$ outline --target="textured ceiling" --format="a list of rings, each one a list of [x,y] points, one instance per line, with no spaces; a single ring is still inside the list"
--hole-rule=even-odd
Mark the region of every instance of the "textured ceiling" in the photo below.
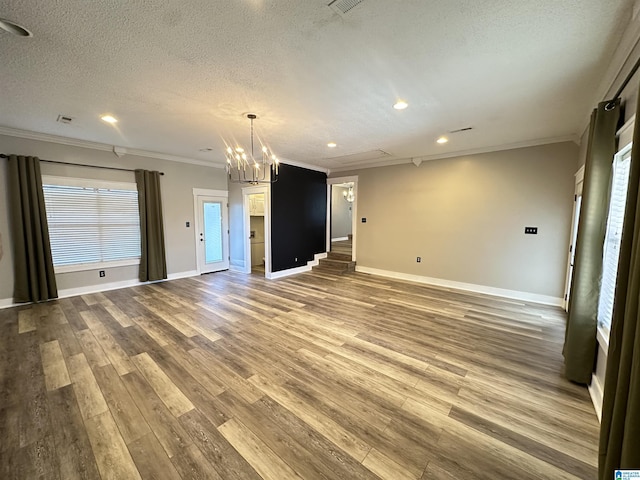
[[[0,30],[0,125],[15,128],[220,163],[224,162],[222,138],[247,143],[249,126],[242,114],[257,113],[256,130],[280,157],[332,169],[365,164],[371,160],[352,161],[365,152],[386,151],[386,160],[424,157],[581,134],[605,68],[630,17],[632,0],[365,0],[342,17],[328,6],[327,0],[6,0],[0,4],[0,16],[17,22],[33,32],[33,38],[19,38]],[[444,146],[434,143],[439,135],[471,125],[474,130],[450,135],[450,142]],[[397,112],[391,106],[399,96],[409,101],[409,109]],[[98,116],[109,112],[120,120],[116,127],[103,123]],[[55,122],[59,113],[75,118],[70,126]],[[328,141],[336,141],[338,148],[327,149]]]

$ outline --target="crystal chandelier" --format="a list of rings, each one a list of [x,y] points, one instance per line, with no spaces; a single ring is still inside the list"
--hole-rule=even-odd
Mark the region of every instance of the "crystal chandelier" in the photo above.
[[[250,113],[245,116],[250,120],[250,152],[248,152],[242,147],[238,145],[233,146],[228,144],[225,153],[227,163],[226,168],[230,182],[251,184],[274,183],[277,181],[279,173],[279,160],[258,138],[261,148],[261,159],[254,157],[254,130],[253,121],[258,117],[254,114]]]
[[[355,198],[353,187],[354,186],[349,186],[348,190],[343,191],[343,195],[346,201],[350,203],[353,203]]]

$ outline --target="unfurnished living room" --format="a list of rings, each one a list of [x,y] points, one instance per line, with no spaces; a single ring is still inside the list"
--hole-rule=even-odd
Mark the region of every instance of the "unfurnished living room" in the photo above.
[[[0,4],[0,479],[275,479],[505,479],[640,479],[640,152],[638,104],[640,85],[640,2],[636,0],[216,0],[56,1],[8,0]]]

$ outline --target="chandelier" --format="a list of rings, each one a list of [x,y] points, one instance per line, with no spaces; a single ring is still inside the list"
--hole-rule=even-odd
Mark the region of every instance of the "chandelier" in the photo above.
[[[350,203],[353,203],[355,198],[353,187],[354,186],[349,186],[348,190],[343,191],[343,195],[345,200]]]
[[[254,157],[254,129],[253,122],[257,117],[257,115],[250,113],[245,116],[250,120],[250,152],[238,145],[233,146],[226,143],[226,150],[225,154],[227,163],[226,168],[230,182],[251,184],[274,183],[277,181],[279,173],[279,160],[258,138],[261,148],[261,158]]]

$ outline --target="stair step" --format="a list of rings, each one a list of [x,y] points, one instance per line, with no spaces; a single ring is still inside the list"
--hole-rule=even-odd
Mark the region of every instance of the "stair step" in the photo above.
[[[332,252],[328,252],[328,254],[327,258],[330,259],[342,260],[351,261],[353,256],[349,253],[342,253],[331,251]]]

